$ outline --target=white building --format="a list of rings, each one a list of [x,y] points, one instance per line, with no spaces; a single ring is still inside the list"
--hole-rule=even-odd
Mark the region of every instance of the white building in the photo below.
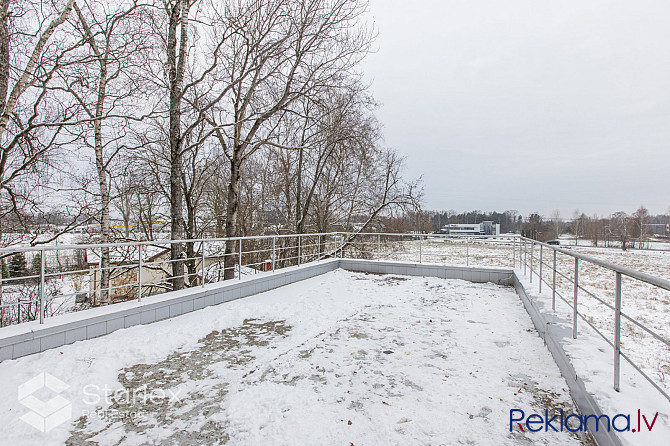
[[[491,221],[485,221],[477,224],[449,224],[444,226],[440,229],[440,233],[455,235],[496,235],[500,234],[500,224],[496,224]]]

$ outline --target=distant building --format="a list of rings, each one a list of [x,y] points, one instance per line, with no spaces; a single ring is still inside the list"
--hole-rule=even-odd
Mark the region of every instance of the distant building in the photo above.
[[[496,235],[500,234],[500,224],[496,224],[490,220],[475,224],[448,224],[442,227],[439,232],[441,233],[453,235]]]
[[[661,236],[670,236],[670,225],[666,224],[643,224],[643,233]]]

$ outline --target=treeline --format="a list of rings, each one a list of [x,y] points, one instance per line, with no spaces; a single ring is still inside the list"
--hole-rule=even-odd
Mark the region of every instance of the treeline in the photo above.
[[[593,246],[619,247],[625,250],[629,248],[649,249],[649,239],[655,233],[647,226],[653,224],[670,225],[670,215],[650,215],[648,210],[644,206],[640,206],[632,215],[622,211],[616,212],[608,217],[588,216],[583,213],[576,212],[571,221],[562,223],[558,226],[563,232],[572,234],[575,238],[575,244],[581,239],[589,240]]]
[[[621,211],[606,217],[590,216],[576,210],[570,219],[561,218],[560,212],[555,211],[548,217],[535,213],[524,216],[513,210],[502,212],[484,212],[478,210],[458,213],[454,211],[426,211],[410,212],[389,221],[387,226],[401,232],[416,230],[427,233],[436,232],[446,224],[480,223],[487,220],[500,224],[502,233],[516,233],[541,241],[546,241],[555,239],[564,234],[571,234],[577,244],[580,240],[589,240],[593,246],[618,247],[625,249],[629,247],[647,248],[653,231],[648,225],[670,225],[670,214],[651,215],[645,206],[641,206],[631,214]]]
[[[421,194],[418,183],[402,180],[403,159],[393,150],[381,146],[381,127],[374,114],[376,104],[361,77],[360,63],[369,51],[375,33],[365,22],[366,2],[357,0],[0,0],[0,239],[5,246],[17,242],[17,234],[32,234],[27,243],[49,242],[61,233],[95,223],[99,242],[133,239],[151,239],[168,230],[172,239],[292,232],[298,233],[357,228],[370,229],[397,210],[416,207]],[[173,289],[183,288],[184,263],[181,256],[193,257],[198,246],[172,244]],[[101,289],[109,288],[109,251],[103,248]],[[57,232],[45,238],[34,230],[51,222],[60,224]],[[226,274],[232,275],[233,255],[227,255]],[[236,246],[229,242],[225,254],[232,254]]]

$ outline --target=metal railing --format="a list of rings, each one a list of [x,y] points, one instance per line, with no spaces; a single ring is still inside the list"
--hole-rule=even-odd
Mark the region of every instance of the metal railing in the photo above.
[[[202,286],[232,277],[239,279],[246,275],[292,266],[329,257],[347,257],[374,259],[391,259],[422,262],[427,260],[453,264],[483,263],[488,258],[494,266],[514,266],[515,256],[509,250],[516,245],[513,237],[453,237],[431,234],[365,233],[332,232],[311,234],[289,234],[241,237],[151,241],[136,241],[102,244],[49,245],[41,246],[0,248],[0,257],[10,264],[13,256],[23,257],[19,263],[29,266],[22,271],[0,276],[0,326],[36,320],[43,324],[45,318],[56,314],[83,310],[91,306],[143,298],[174,289],[173,263],[180,262],[185,272],[180,277],[186,287]],[[109,266],[102,266],[102,250],[109,250]],[[171,248],[176,244],[181,255],[178,259],[171,259]],[[484,255],[481,251],[482,244],[497,245],[502,249],[487,249]],[[103,274],[110,276],[107,281],[100,280]]]
[[[143,298],[175,289],[172,264],[179,261],[184,267],[183,282],[185,287],[200,287],[232,277],[239,280],[244,276],[333,257],[339,257],[438,263],[467,266],[471,265],[520,268],[525,276],[530,268],[530,281],[537,279],[540,294],[544,284],[551,289],[552,310],[556,310],[557,297],[572,309],[572,335],[578,337],[578,319],[582,319],[614,348],[614,388],[620,389],[620,361],[622,357],[670,401],[669,395],[622,349],[622,320],[632,324],[669,348],[670,343],[664,336],[622,311],[622,276],[665,290],[670,290],[669,281],[556,246],[542,243],[516,235],[490,236],[454,236],[435,234],[329,232],[312,234],[287,234],[243,237],[153,241],[1,248],[0,257],[7,259],[17,255],[24,257],[23,264],[30,265],[23,274],[0,278],[0,326],[36,320],[43,324],[45,317],[65,312],[84,310],[91,306],[99,305],[105,291],[111,303]],[[613,273],[614,297],[611,303],[586,287],[580,280],[580,263],[593,265]],[[613,312],[610,327],[614,336],[608,336],[584,312],[580,297],[589,297]],[[110,249],[110,267],[103,268],[100,259],[102,249]],[[570,272],[558,267],[558,254],[571,261]],[[170,259],[171,247],[176,244],[182,254],[178,260]],[[109,286],[102,289],[100,277],[103,271],[109,272]],[[558,286],[570,282],[570,288]]]
[[[538,280],[538,291],[541,295],[543,283],[551,289],[551,300],[552,310],[556,311],[557,297],[572,310],[572,338],[577,339],[579,332],[578,322],[580,318],[613,348],[614,359],[613,364],[613,386],[616,391],[620,391],[621,383],[621,357],[625,360],[670,402],[670,396],[630,355],[622,351],[622,320],[640,329],[667,348],[670,348],[670,341],[656,331],[622,311],[622,278],[626,277],[665,291],[670,291],[670,281],[593,257],[556,246],[520,237],[519,264],[523,266],[523,274],[527,275],[530,268],[529,280],[532,284],[534,275]],[[580,279],[580,274],[583,264],[589,264],[612,273],[613,302],[611,303],[588,288]],[[582,308],[586,305],[579,300],[587,297],[612,312],[610,326],[597,326],[592,314],[586,314]],[[558,266],[558,254],[568,257],[573,265],[570,273],[562,272]],[[560,281],[570,285],[560,292]],[[545,278],[546,268],[550,270],[551,281]],[[613,335],[608,336],[602,332],[609,328]],[[547,264],[546,250],[550,250],[550,260]],[[566,295],[566,289],[572,293],[572,300]]]

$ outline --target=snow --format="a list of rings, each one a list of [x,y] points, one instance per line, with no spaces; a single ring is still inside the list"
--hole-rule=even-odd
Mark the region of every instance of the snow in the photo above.
[[[491,244],[485,240],[471,241],[467,244],[462,241],[440,241],[432,240],[421,243],[423,262],[490,267],[512,267],[513,250],[511,244]],[[622,285],[622,311],[666,339],[670,339],[670,292],[634,279],[623,276]],[[627,320],[622,319],[622,351],[633,359],[666,393],[670,393],[670,351],[667,346]],[[670,281],[670,251],[634,250],[624,251],[612,248],[561,246],[565,248],[609,262],[665,279]],[[609,304],[614,306],[614,284],[615,274],[611,271],[581,260],[579,275],[580,285]],[[614,314],[612,310],[584,292],[579,290],[579,311],[613,342]],[[557,275],[557,291],[571,301],[573,292],[574,258],[563,254],[557,254],[557,270],[570,279]],[[393,244],[394,252],[386,252],[383,256],[408,261],[418,261],[419,246],[416,241]],[[545,248],[543,274],[545,291],[550,291],[546,283],[552,283],[553,254]],[[537,275],[539,262],[539,247],[534,248],[534,270]],[[569,318],[572,312],[568,307],[563,313]],[[534,287],[537,292],[538,278],[535,274]],[[530,272],[530,250],[527,259]],[[519,252],[517,247],[517,265]],[[519,274],[523,276],[523,267]]]
[[[255,296],[148,325],[132,327],[103,337],[0,363],[0,418],[4,421],[3,440],[12,445],[94,441],[103,444],[189,443],[226,444],[514,444],[531,441],[538,444],[579,444],[579,438],[563,433],[509,432],[509,409],[516,408],[541,413],[544,409],[574,411],[565,383],[514,290],[500,286],[434,278],[366,275],[339,270]],[[69,388],[61,394],[72,402],[73,419],[43,434],[17,419],[28,410],[17,402],[17,386],[43,371],[67,382]],[[92,404],[90,395],[100,396],[105,386],[118,391],[110,401]],[[162,390],[164,398],[146,401],[132,397]],[[83,411],[94,412],[97,406],[101,415],[82,417]]]

